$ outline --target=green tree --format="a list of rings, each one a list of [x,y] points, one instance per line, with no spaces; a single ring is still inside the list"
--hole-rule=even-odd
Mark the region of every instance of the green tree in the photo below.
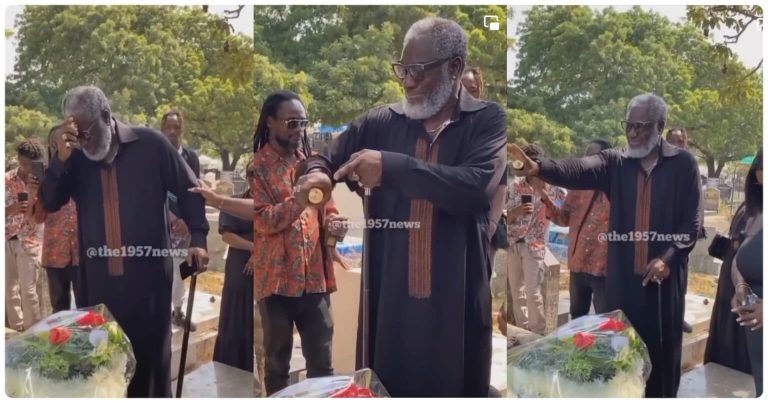
[[[740,160],[743,156],[753,154],[761,147],[763,122],[762,117],[762,91],[758,91],[749,99],[745,102],[740,102],[723,98],[716,90],[708,89],[697,89],[686,92],[684,104],[680,105],[681,109],[676,115],[679,119],[679,124],[688,128],[691,146],[699,153],[706,164],[708,177],[716,178],[720,176],[727,162]]]
[[[15,156],[15,150],[19,143],[30,138],[37,138],[41,140],[43,144],[47,144],[47,138],[54,121],[52,117],[42,112],[25,108],[21,106],[5,105],[5,142],[6,156]]]

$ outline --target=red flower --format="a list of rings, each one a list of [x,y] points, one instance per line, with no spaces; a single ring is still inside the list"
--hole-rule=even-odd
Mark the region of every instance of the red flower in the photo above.
[[[581,332],[577,332],[574,337],[574,344],[577,348],[582,349],[590,348],[594,344],[595,336],[589,333]]]
[[[77,320],[77,324],[81,326],[99,326],[107,322],[103,316],[92,311],[89,311],[83,316]]]
[[[353,383],[343,389],[338,391],[329,397],[336,398],[372,398],[374,397],[370,389],[363,387],[359,387]]]
[[[626,325],[622,322],[613,318],[609,318],[608,320],[604,322],[600,325],[599,330],[604,331],[622,331],[626,329]]]
[[[60,345],[68,341],[71,337],[71,333],[69,329],[62,327],[57,327],[52,329],[49,333],[49,342],[54,345]]]

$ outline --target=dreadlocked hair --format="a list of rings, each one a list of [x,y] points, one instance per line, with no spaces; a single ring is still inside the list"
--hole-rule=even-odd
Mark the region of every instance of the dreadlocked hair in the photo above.
[[[473,66],[465,69],[464,74],[471,73],[473,74],[479,90],[480,96],[483,96],[485,83],[483,74],[481,69],[477,66]]]
[[[45,156],[45,146],[37,139],[33,138],[22,141],[18,146],[16,150],[18,155],[25,157],[31,160],[42,160]]]
[[[253,151],[256,152],[267,144],[269,139],[269,134],[267,124],[267,118],[276,116],[279,107],[283,102],[295,100],[301,102],[300,98],[296,93],[285,90],[279,90],[268,95],[263,104],[260,112],[259,117],[253,137]],[[306,132],[304,137],[306,138]]]

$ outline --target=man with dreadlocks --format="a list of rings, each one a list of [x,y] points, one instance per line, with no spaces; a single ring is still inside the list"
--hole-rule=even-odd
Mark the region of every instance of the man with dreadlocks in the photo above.
[[[39,179],[32,174],[32,161],[41,161],[45,159],[44,145],[35,139],[29,139],[20,143],[17,148],[18,167],[5,173],[5,201],[6,211],[5,240],[5,302],[7,319],[11,328],[17,331],[22,331],[30,327],[41,319],[41,310],[37,287],[40,266],[42,239],[42,225],[37,223],[33,216],[33,208],[37,203],[38,187]],[[27,201],[18,200],[21,193],[26,193]]]
[[[254,243],[253,263],[254,273],[254,295],[258,303],[264,331],[265,365],[265,388],[268,396],[288,386],[294,324],[298,330],[307,367],[307,378],[332,375],[331,348],[333,325],[330,309],[330,295],[336,288],[330,251],[326,247],[325,231],[330,231],[339,236],[343,236],[343,225],[332,224],[345,220],[338,212],[332,199],[322,208],[309,207],[293,195],[296,167],[310,155],[305,129],[308,123],[305,108],[298,95],[289,91],[276,91],[267,97],[262,108],[254,137],[254,177],[252,205],[240,199],[219,196],[204,188],[196,188],[211,205],[253,221],[255,235],[260,241]]]
[[[332,180],[343,181],[354,191],[363,186],[372,189],[366,218],[408,223],[408,229],[372,229],[366,248],[370,286],[368,316],[370,320],[367,357],[362,357],[362,327],[358,332],[358,366],[365,361],[379,376],[390,394],[397,397],[488,396],[491,364],[490,227],[491,201],[505,172],[506,118],[503,106],[472,97],[460,83],[467,56],[467,34],[455,21],[431,17],[415,22],[405,35],[401,59],[392,66],[406,94],[402,102],[376,108],[352,123],[338,139],[330,156],[313,158],[302,181],[301,192],[317,187],[330,189]]]

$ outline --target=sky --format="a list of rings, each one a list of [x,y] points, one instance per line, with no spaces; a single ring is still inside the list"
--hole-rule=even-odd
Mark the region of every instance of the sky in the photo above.
[[[230,21],[235,31],[243,34],[249,37],[253,37],[253,6],[247,5],[241,12],[239,17]],[[12,38],[5,38],[5,75],[7,76],[13,73],[13,69],[16,57],[16,41]],[[5,29],[14,29],[14,21],[17,15],[23,11],[23,6],[6,6],[5,23]],[[209,6],[209,12],[213,14],[224,15],[223,11],[236,9],[238,6]]]
[[[762,52],[763,46],[762,32],[759,28],[757,21],[749,26],[746,32],[742,35],[737,44],[729,45],[740,60],[749,68],[757,66],[763,56]],[[652,10],[666,17],[673,22],[682,22],[686,20],[686,6],[682,5],[662,6],[650,6],[642,5],[642,9]],[[507,33],[509,37],[515,37],[518,25],[526,18],[524,13],[532,6],[513,6],[514,14],[512,19],[508,20]],[[517,63],[516,52],[513,50],[508,52],[507,59],[508,79],[513,78],[516,64]],[[714,39],[718,40],[722,39],[722,35],[732,33],[733,31],[716,30]],[[623,5],[621,6],[613,6],[613,8],[619,11],[627,11],[633,6]],[[592,8],[596,10],[602,10],[608,6],[593,6]]]

